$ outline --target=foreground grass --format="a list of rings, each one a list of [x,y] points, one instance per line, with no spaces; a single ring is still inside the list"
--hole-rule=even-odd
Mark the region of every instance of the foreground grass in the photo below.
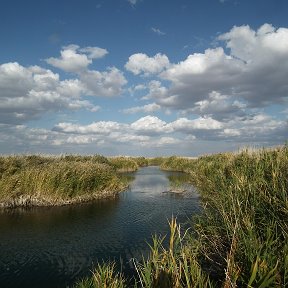
[[[197,187],[202,197],[203,211],[201,215],[194,217],[191,226],[192,230],[182,231],[173,218],[170,225],[169,247],[163,245],[163,238],[154,237],[149,258],[135,265],[139,277],[135,281],[135,287],[272,287],[288,287],[288,147],[284,146],[273,150],[245,151],[236,154],[226,153],[202,157],[194,160],[172,157],[162,161],[162,168],[171,170],[184,171],[191,175],[191,180]],[[94,273],[102,273],[100,266]],[[77,286],[80,287],[101,287],[93,284],[92,286]],[[128,287],[123,281],[120,287]],[[104,287],[119,287],[109,285]]]
[[[104,288],[122,288],[126,287],[126,281],[123,275],[122,274],[115,271],[115,263],[111,262],[113,263],[105,263],[101,265],[99,263],[97,266],[91,277],[88,277],[78,282],[76,285],[79,288],[91,288],[95,287]]]
[[[118,174],[121,161],[116,159],[112,161],[102,156],[97,155],[93,156],[80,156],[70,155],[59,157],[47,157],[33,155],[29,156],[18,156],[0,157],[0,207],[32,206],[35,205],[41,206],[54,205],[61,205],[73,203],[77,203],[102,198],[113,197],[127,186],[127,181]],[[138,165],[133,159],[126,159],[125,162],[126,167],[132,167],[137,170]]]

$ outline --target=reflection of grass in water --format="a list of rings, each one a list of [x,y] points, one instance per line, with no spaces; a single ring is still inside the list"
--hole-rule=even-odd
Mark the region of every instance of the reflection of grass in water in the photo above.
[[[120,175],[119,173],[119,176],[122,182],[126,184],[128,187],[129,183],[130,183],[135,180],[135,175],[125,173],[121,173]]]
[[[182,173],[184,174],[170,175],[168,176],[169,182],[170,190],[177,191],[183,191],[187,189],[187,183],[189,182],[190,178],[191,177],[187,174],[186,174]]]

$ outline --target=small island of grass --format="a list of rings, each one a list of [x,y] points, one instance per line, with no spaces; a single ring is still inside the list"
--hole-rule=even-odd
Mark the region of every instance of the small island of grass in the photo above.
[[[70,155],[55,157],[57,156],[20,155],[22,156],[4,156],[0,157],[0,207],[5,208],[36,206],[54,206],[85,202],[93,200],[114,197],[128,186],[127,178],[121,176],[119,172],[124,171],[135,171],[138,167],[137,161],[130,158],[118,157],[110,159],[98,155],[90,156],[84,156]]]

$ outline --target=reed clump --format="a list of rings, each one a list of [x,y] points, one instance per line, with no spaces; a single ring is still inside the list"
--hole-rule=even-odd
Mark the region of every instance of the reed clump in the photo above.
[[[139,166],[136,159],[131,157],[128,157],[121,156],[117,157],[113,157],[109,158],[109,161],[112,166],[119,172],[133,172],[137,170]],[[140,160],[139,161],[140,163]]]
[[[193,241],[189,243],[187,242],[188,236],[188,230],[185,232],[182,231],[180,225],[178,225],[175,218],[172,218],[171,222],[169,222],[170,230],[170,234],[168,238],[168,244],[163,242],[167,242],[166,236],[162,237],[154,236],[152,243],[150,246],[151,251],[148,259],[144,259],[139,263],[134,263],[139,277],[135,281],[135,287],[184,288],[203,288],[214,287],[207,274],[202,270],[197,257],[197,247]]]
[[[193,233],[190,233],[190,242],[197,241],[198,260],[202,268],[219,287],[287,287],[288,281],[288,146],[278,148],[254,151],[247,149],[237,153],[224,153],[202,157],[195,160],[172,159],[170,168],[184,171],[190,173],[192,182],[196,185],[202,197],[203,211],[201,215],[193,218]]]
[[[192,161],[190,159],[186,158],[179,157],[175,156],[173,156],[166,158],[162,159],[161,163],[160,164],[161,169],[170,171],[187,172],[187,171],[191,166]]]
[[[122,288],[127,287],[126,284],[123,274],[116,272],[115,266],[115,262],[111,262],[111,263],[98,264],[92,273],[92,276],[79,281],[75,284],[75,288]]]
[[[153,157],[155,158],[150,158],[146,159],[148,160],[148,165],[151,166],[161,166],[162,164],[166,159],[165,157]]]
[[[147,158],[143,157],[134,157],[133,160],[136,161],[137,165],[140,167],[144,167],[149,166],[149,160]]]
[[[98,155],[92,156],[81,156],[69,155],[58,157],[46,157],[34,155],[30,156],[18,156],[0,157],[0,206],[5,207],[28,206],[39,205],[37,206],[56,205],[61,205],[86,201],[101,198],[112,197],[127,186],[127,182],[123,181],[118,174],[107,158]]]

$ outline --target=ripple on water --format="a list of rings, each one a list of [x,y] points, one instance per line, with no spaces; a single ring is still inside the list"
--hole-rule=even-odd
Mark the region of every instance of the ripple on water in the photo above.
[[[177,195],[162,193],[171,187],[170,180],[177,181],[177,176],[182,174],[161,172],[157,167],[146,167],[135,173],[135,179],[128,190],[115,199],[74,206],[47,208],[38,208],[27,211],[18,211],[0,214],[0,282],[3,287],[65,287],[72,284],[78,278],[89,274],[93,266],[99,261],[116,260],[126,274],[132,276],[135,271],[132,259],[142,259],[142,254],[147,255],[149,248],[146,242],[151,242],[151,235],[158,233],[164,234],[168,232],[168,220],[174,215],[181,221],[185,221],[186,218],[198,210],[198,195],[190,185],[184,195]],[[170,175],[174,177],[169,180]]]

